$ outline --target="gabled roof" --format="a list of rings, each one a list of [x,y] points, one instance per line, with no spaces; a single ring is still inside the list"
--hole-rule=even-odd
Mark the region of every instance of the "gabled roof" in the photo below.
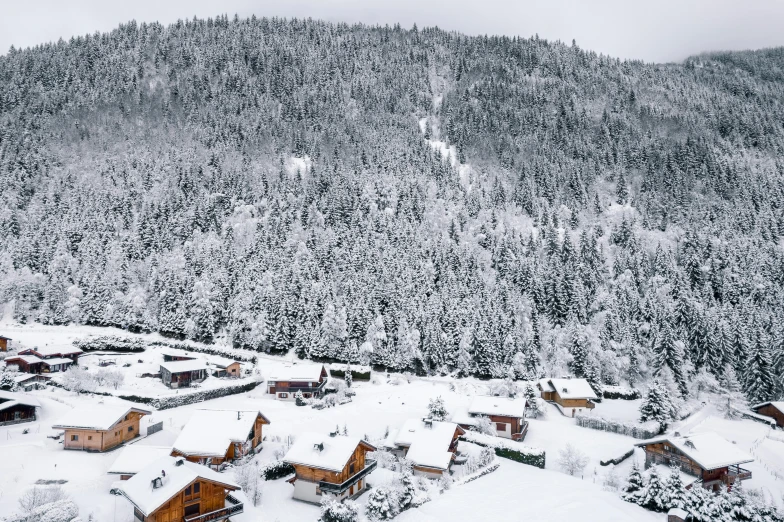
[[[706,470],[711,470],[728,466],[750,462],[754,460],[752,456],[740,449],[734,444],[712,432],[706,432],[683,436],[665,435],[635,444],[640,447],[653,444],[666,442],[676,448]]]
[[[20,405],[32,407],[41,407],[39,401],[35,398],[24,394],[4,391],[0,390],[0,410],[7,409],[17,405]]]
[[[141,413],[147,415],[151,414],[151,411],[125,404],[113,404],[111,405],[95,405],[79,407],[72,410],[64,416],[59,423],[52,426],[53,429],[83,429],[100,430],[104,431],[109,429],[129,413],[134,412]]]
[[[125,446],[120,452],[117,458],[109,468],[107,473],[112,474],[132,475],[137,473],[152,463],[165,457],[170,456],[171,448],[167,446],[155,446],[143,445],[138,443]]]
[[[772,406],[784,414],[784,401],[768,401],[751,406],[751,409],[755,411],[765,406],[770,405]]]
[[[73,360],[68,358],[55,357],[51,358],[42,360],[42,363],[48,366],[56,365],[61,364],[73,364]]]
[[[555,391],[563,399],[597,399],[597,396],[586,379],[574,378],[567,379],[557,378],[552,378],[545,380],[550,389],[544,391]]]
[[[227,489],[234,490],[239,489],[238,485],[226,476],[212,470],[205,466],[189,462],[182,458],[165,457],[153,462],[139,471],[130,479],[119,484],[118,489],[128,500],[146,516],[149,516],[179,493],[190,484],[199,479],[221,484]],[[157,478],[161,478],[161,487],[153,488],[152,483]]]
[[[489,415],[510,417],[523,418],[525,413],[526,403],[526,399],[523,397],[516,398],[488,396],[475,396],[472,401],[468,411],[470,414],[481,415]]]
[[[33,355],[18,355],[5,358],[6,365],[11,364],[16,360],[20,360],[28,364],[34,364],[43,362],[43,359]]]
[[[210,363],[215,366],[219,368],[224,368],[224,369],[233,364],[242,364],[241,362],[233,359],[222,357],[218,357],[214,356],[210,358]]]
[[[57,355],[59,356],[77,354],[81,354],[84,352],[80,349],[75,347],[66,347],[45,346],[41,347],[28,348],[18,352],[21,353],[34,352],[44,357],[48,357]]]
[[[208,367],[205,361],[198,359],[192,359],[194,360],[173,361],[160,363],[160,367],[165,369],[171,373],[177,373],[203,370],[207,370]]]
[[[342,471],[358,446],[363,445],[367,447],[368,451],[375,451],[376,447],[357,437],[353,437],[315,433],[310,432],[300,434],[296,437],[295,441],[283,459],[284,462],[337,472]]]
[[[41,379],[46,381],[51,380],[51,377],[45,375],[39,374],[24,373],[14,377],[15,382],[19,383],[23,383],[29,380],[41,380]]]
[[[288,381],[317,382],[321,377],[322,373],[325,369],[324,365],[320,364],[297,364],[276,369],[273,374],[269,376],[268,381]]]
[[[428,425],[424,420],[416,419],[407,419],[399,430],[391,432],[383,444],[388,447],[409,447],[405,458],[417,465],[437,469],[448,469],[453,454],[449,450],[452,441],[456,430],[464,434],[464,429],[453,422],[432,421],[432,425]]]
[[[11,340],[13,339],[0,335],[0,340]]]
[[[264,424],[269,424],[270,420],[258,411],[206,410],[196,410],[174,443],[173,449],[187,456],[196,455],[200,456],[219,457],[225,456],[231,444],[235,442],[246,442],[257,418],[260,415]]]

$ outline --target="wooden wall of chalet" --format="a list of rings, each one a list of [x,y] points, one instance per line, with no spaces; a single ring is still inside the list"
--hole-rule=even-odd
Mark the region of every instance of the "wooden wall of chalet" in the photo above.
[[[65,429],[64,449],[82,450],[103,452],[113,448],[121,444],[138,436],[140,431],[140,420],[143,414],[134,412],[130,412],[127,417],[108,430],[97,430]],[[75,435],[78,440],[72,440]]]
[[[365,456],[368,450],[362,445],[358,445],[351,457],[340,473],[325,470],[302,465],[294,464],[297,479],[300,479],[312,482],[318,482],[322,481],[335,484],[341,484],[360,471],[365,468]],[[354,465],[353,473],[351,473],[351,466],[352,462]]]
[[[187,456],[175,450],[172,451],[171,456],[180,456],[191,462],[200,463],[202,459],[209,458],[212,465],[219,465],[226,461],[230,462],[236,459],[245,456],[243,455],[236,455],[235,444],[231,443],[227,449],[226,454],[222,457],[208,457],[201,455],[191,455]],[[254,425],[254,435],[251,441],[252,446],[247,450],[250,452],[260,444],[262,440],[262,427],[264,423],[264,419],[259,415],[257,415]]]
[[[771,417],[771,418],[775,419],[777,425],[781,427],[784,426],[784,413],[783,413],[771,404],[768,404],[756,410],[758,414]]]
[[[0,351],[4,351],[3,352],[7,351],[8,347],[8,340],[9,339],[0,337]]]
[[[21,404],[18,404],[14,406],[0,411],[0,423],[11,422],[17,421],[18,422],[35,420],[35,407]],[[18,418],[16,417],[18,412]]]
[[[675,460],[680,466],[682,471],[698,477],[702,477],[703,473],[701,466],[687,456],[672,446],[666,443],[658,443],[645,446],[646,458],[646,467],[655,464],[663,464],[668,465]],[[665,444],[669,449],[665,449]]]
[[[223,485],[203,480],[197,480],[190,484],[191,488],[195,482],[199,482],[200,488],[199,495],[193,494],[192,489],[190,497],[185,495],[185,491],[187,487],[182,490],[169,501],[147,517],[145,522],[183,522],[185,506],[190,506],[194,504],[199,504],[200,509],[198,514],[203,514],[223,508],[225,505],[226,490]]]
[[[495,415],[489,415],[488,417],[490,421],[496,424],[498,423],[511,424],[511,432],[512,434],[520,432],[522,425],[522,421],[520,417],[514,417]]]
[[[564,408],[592,408],[595,406],[591,402],[584,398],[572,399],[565,399],[560,396],[557,391],[553,392],[554,398],[552,399]]]

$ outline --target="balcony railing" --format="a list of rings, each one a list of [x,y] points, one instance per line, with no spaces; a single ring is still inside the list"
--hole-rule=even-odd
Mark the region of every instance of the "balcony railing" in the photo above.
[[[336,484],[323,481],[319,482],[319,488],[324,492],[336,495],[340,495],[349,489],[353,485],[373,471],[377,466],[377,461],[368,459],[366,462],[366,466],[360,471],[352,476],[341,484]]]
[[[529,424],[528,422],[524,422],[520,432],[518,433],[512,434],[512,440],[516,441],[520,441],[524,440],[528,430]]]
[[[196,515],[188,517],[183,517],[183,522],[216,522],[225,520],[231,516],[238,514],[243,513],[244,507],[240,501],[231,495],[227,495],[225,500],[226,506],[223,508],[200,515]]]

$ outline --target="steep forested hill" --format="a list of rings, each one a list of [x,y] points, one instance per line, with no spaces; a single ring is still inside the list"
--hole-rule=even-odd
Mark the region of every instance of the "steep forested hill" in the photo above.
[[[11,303],[17,320],[116,326],[208,341],[223,335],[236,345],[257,350],[296,350],[301,356],[354,361],[364,357],[390,369],[497,376],[575,373],[597,384],[644,381],[663,372],[684,396],[692,376],[704,369],[730,388],[740,386],[753,401],[782,395],[784,367],[784,49],[704,55],[674,66],[622,61],[540,38],[469,37],[436,29],[337,25],[314,21],[222,17],[170,25],[128,23],[114,31],[7,54],[0,59],[0,299]]]

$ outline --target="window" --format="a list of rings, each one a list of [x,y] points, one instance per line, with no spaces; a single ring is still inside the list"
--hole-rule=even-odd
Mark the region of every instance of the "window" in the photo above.
[[[129,426],[127,430],[128,432],[132,432],[133,430],[133,426]]]
[[[186,496],[190,496],[192,493],[192,488],[193,487],[189,486],[185,489],[184,493]]]
[[[193,490],[194,494],[199,494],[200,492],[200,482],[199,484],[198,482],[193,485]]]
[[[79,439],[78,440],[78,435],[71,435],[71,441],[78,441]]]
[[[92,436],[88,436],[88,441],[91,440],[92,440]]]
[[[184,516],[186,517],[200,514],[200,505],[199,503],[195,503],[184,507]]]
[[[506,431],[506,423],[496,423],[496,427],[497,431]]]
[[[144,522],[145,518],[143,514],[138,508],[134,508],[134,515],[135,519],[139,521]]]
[[[281,393],[277,396],[279,396],[279,398],[286,398],[288,397],[288,393]]]
[[[303,396],[305,398],[311,398],[311,393],[304,393]]]

